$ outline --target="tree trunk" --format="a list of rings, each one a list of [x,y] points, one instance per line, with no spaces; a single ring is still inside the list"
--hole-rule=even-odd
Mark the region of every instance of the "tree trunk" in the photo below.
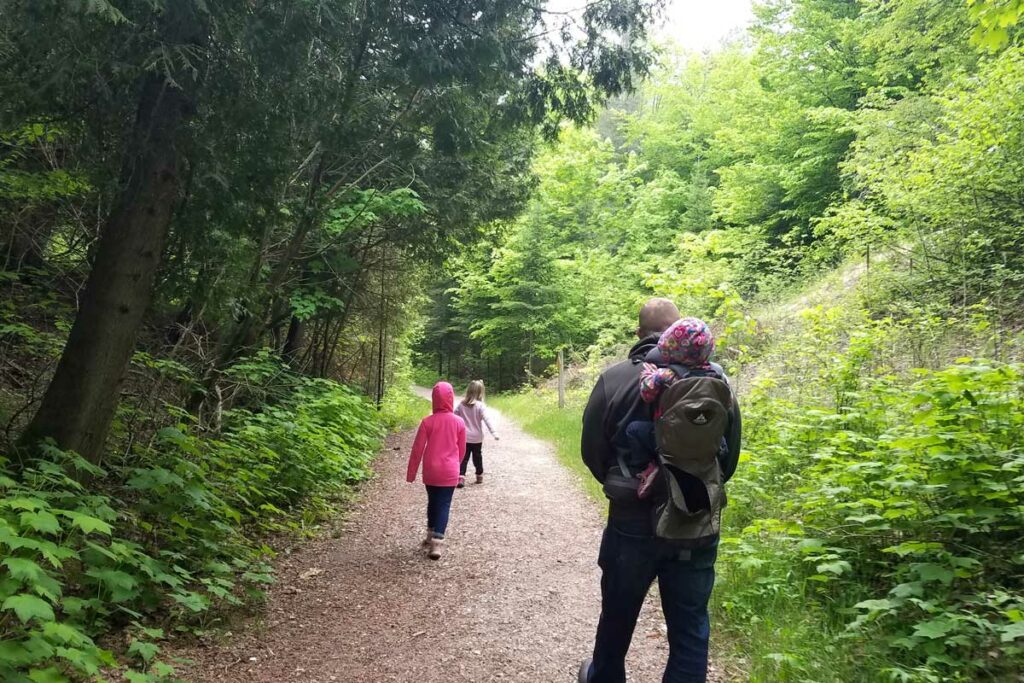
[[[557,356],[558,378],[558,405],[559,409],[565,409],[565,387],[564,354],[562,349],[559,349]]]
[[[283,351],[283,356],[286,362],[294,366],[303,342],[304,322],[295,316],[292,316],[285,340]]]
[[[24,447],[42,438],[52,437],[59,448],[76,452],[92,462],[98,462],[120,395],[120,387],[136,343],[136,336],[152,294],[152,286],[166,238],[169,223],[180,193],[182,156],[176,145],[184,119],[192,108],[190,98],[158,73],[149,73],[143,85],[130,145],[123,165],[121,193],[105,225],[77,315],[56,370],[37,413],[19,440]],[[176,25],[171,32],[181,31],[186,27]],[[176,22],[192,21],[179,16]]]

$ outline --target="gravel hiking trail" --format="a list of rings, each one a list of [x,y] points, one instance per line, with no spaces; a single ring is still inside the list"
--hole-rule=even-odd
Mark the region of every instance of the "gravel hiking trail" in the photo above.
[[[412,431],[391,436],[375,465],[376,476],[367,485],[336,537],[314,540],[279,558],[277,579],[260,614],[220,641],[177,653],[194,661],[179,671],[184,679],[197,682],[307,683],[433,683],[505,681],[540,683],[574,683],[580,661],[590,653],[599,611],[599,571],[596,560],[603,524],[602,512],[557,461],[551,446],[528,435],[501,414],[490,410],[500,441],[487,438],[484,447],[485,483],[455,491],[444,557],[439,562],[426,559],[419,546],[425,530],[426,497],[422,485],[404,482]],[[632,682],[660,682],[667,655],[664,625],[653,589],[639,621],[627,664]],[[720,673],[712,670],[711,681],[722,681]]]

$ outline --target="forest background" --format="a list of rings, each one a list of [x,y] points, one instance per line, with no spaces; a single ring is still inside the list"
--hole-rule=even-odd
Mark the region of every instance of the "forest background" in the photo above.
[[[556,437],[566,463],[577,465],[578,411],[593,376],[626,348],[641,300],[660,294],[712,322],[748,417],[744,459],[731,489],[716,605],[718,657],[754,681],[1014,680],[1024,661],[1024,557],[1021,553],[1024,401],[1019,323],[1024,282],[1024,76],[1020,0],[771,0],[758,4],[750,32],[718,50],[696,56],[646,40],[658,3],[602,0],[569,15],[522,2],[227,1],[0,1],[0,465],[0,679],[14,681],[93,679],[118,668],[132,681],[173,680],[173,666],[158,654],[163,639],[217,627],[227,610],[257,600],[281,540],[311,533],[341,505],[350,486],[365,478],[382,429],[408,420],[410,380],[484,378],[492,389],[543,388],[501,399],[530,429]],[[560,349],[571,363],[570,406],[558,412],[545,385]]]
[[[336,517],[351,487],[367,477],[384,428],[405,425],[412,414],[402,358],[424,282],[445,257],[479,238],[480,226],[516,215],[532,188],[531,158],[543,139],[553,139],[564,122],[586,123],[603,100],[632,89],[654,59],[645,36],[657,4],[641,0],[603,0],[567,14],[529,1],[219,0],[1,0],[0,13],[0,677],[5,683],[125,678],[131,681],[175,680],[174,664],[158,653],[167,637],[205,634],[235,609],[259,603],[276,553]]]
[[[597,499],[603,498],[578,459],[580,412],[598,371],[626,354],[640,304],[651,295],[668,296],[685,312],[711,321],[718,336],[718,358],[731,374],[745,411],[744,456],[730,489],[715,602],[718,661],[736,663],[744,678],[767,681],[880,681],[1016,680],[1022,664],[1024,557],[1021,553],[1024,402],[1022,368],[1024,57],[1016,30],[1021,4],[911,0],[776,0],[754,4],[756,18],[747,35],[704,55],[665,47],[651,76],[637,93],[612,100],[591,127],[571,126],[533,162],[538,186],[520,216],[486,225],[489,238],[448,260],[447,276],[431,291],[432,308],[415,345],[418,377],[484,378],[491,388],[511,389],[525,382],[540,388],[492,402],[556,445]],[[567,410],[557,411],[555,356],[560,349],[569,360]]]

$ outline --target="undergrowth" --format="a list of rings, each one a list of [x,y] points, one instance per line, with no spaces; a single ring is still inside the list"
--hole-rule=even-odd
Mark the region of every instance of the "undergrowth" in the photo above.
[[[223,414],[220,431],[203,431],[187,412],[173,410],[173,424],[158,431],[150,443],[135,443],[127,454],[109,455],[101,468],[50,447],[41,458],[25,462],[0,457],[0,623],[0,679],[7,683],[101,680],[126,664],[125,678],[132,682],[174,680],[173,663],[159,661],[160,641],[175,633],[201,632],[213,625],[222,609],[260,598],[261,587],[272,581],[268,537],[308,533],[332,511],[340,493],[366,477],[383,428],[369,401],[338,383],[296,377],[265,355],[237,364],[231,378],[245,385],[249,399]],[[115,648],[99,637],[116,630],[126,633],[125,646]]]
[[[1024,663],[1024,557],[1019,548],[1024,519],[1024,365],[1008,360],[950,356],[973,349],[989,354],[1014,346],[989,322],[983,305],[944,316],[935,309],[912,310],[904,318],[875,318],[847,302],[797,311],[774,330],[756,329],[768,339],[751,340],[750,366],[737,377],[744,414],[744,454],[729,490],[713,605],[718,660],[737,664],[751,681],[922,681],[1012,680]],[[604,500],[579,457],[580,419],[586,393],[573,395],[568,408],[559,412],[553,392],[532,390],[492,400],[531,433],[556,444],[560,460],[579,475],[593,499]]]

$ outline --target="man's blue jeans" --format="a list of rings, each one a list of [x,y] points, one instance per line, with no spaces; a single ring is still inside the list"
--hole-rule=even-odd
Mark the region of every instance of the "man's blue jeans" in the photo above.
[[[596,637],[590,683],[625,683],[625,659],[640,610],[652,582],[658,578],[663,610],[667,625],[670,655],[662,683],[705,683],[707,674],[710,625],[707,606],[714,583],[714,566],[718,547],[683,551],[652,535],[649,520],[622,520],[612,518],[604,532],[599,555],[599,565],[602,570],[602,610]]]

